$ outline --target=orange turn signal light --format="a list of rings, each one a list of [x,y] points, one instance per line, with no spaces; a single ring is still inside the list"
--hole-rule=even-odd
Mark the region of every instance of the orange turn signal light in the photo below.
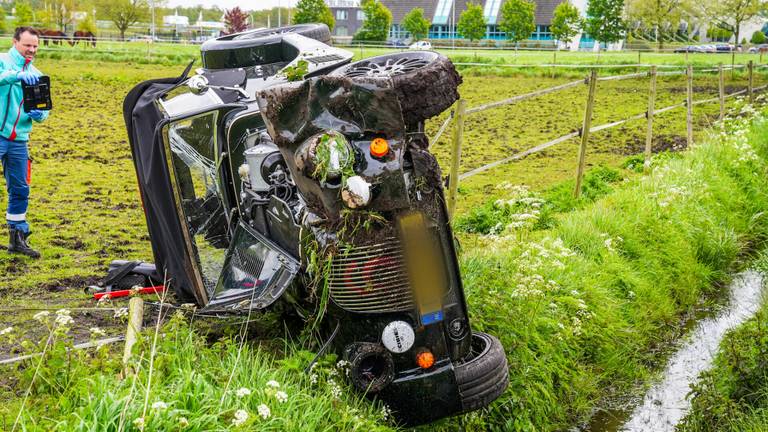
[[[417,363],[419,367],[423,369],[428,369],[434,365],[435,361],[434,355],[428,350],[424,349],[417,353],[416,358]]]
[[[372,156],[377,157],[383,157],[387,155],[389,151],[389,146],[387,141],[383,138],[376,138],[371,141],[370,147],[370,152]]]

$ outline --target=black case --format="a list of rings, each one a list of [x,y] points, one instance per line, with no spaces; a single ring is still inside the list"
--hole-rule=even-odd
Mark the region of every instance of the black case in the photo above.
[[[23,108],[25,112],[29,112],[34,109],[41,110],[52,110],[52,103],[50,91],[50,76],[40,76],[37,85],[29,85],[22,82],[23,100]]]

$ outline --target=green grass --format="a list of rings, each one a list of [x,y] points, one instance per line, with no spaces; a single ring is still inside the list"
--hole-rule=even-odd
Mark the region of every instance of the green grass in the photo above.
[[[537,217],[538,226],[508,227],[507,218],[493,237],[462,233],[462,269],[474,328],[498,335],[507,349],[512,382],[509,390],[491,410],[441,422],[424,429],[443,430],[564,430],[584,419],[603,400],[633,391],[663,361],[660,350],[680,334],[680,319],[704,298],[716,295],[717,287],[739,263],[743,253],[764,240],[768,227],[760,214],[768,209],[765,187],[768,126],[762,121],[742,140],[745,124],[730,125],[728,131],[709,137],[702,129],[711,124],[713,111],[697,110],[697,147],[681,156],[657,156],[652,175],[644,176],[622,167],[644,137],[643,124],[596,135],[588,153],[590,165],[605,165],[590,172],[582,202],[570,199],[576,152],[575,142],[473,178],[461,185],[460,214],[470,215],[470,208],[503,199],[534,198],[542,201],[548,217]],[[43,250],[44,260],[36,261],[0,254],[0,302],[7,312],[0,313],[0,329],[11,325],[34,341],[48,336],[47,328],[28,324],[33,312],[23,308],[87,304],[79,290],[88,277],[102,276],[109,261],[119,258],[152,260],[120,110],[122,97],[135,82],[151,77],[174,76],[181,68],[41,59],[39,67],[53,76],[55,109],[49,121],[33,130],[32,149],[35,160],[30,218],[35,232],[31,241]],[[318,387],[299,372],[308,361],[300,346],[272,332],[258,333],[244,349],[230,389],[248,386],[259,393],[246,403],[227,394],[223,406],[218,406],[238,349],[232,339],[211,346],[205,326],[195,321],[192,332],[179,322],[162,330],[149,404],[162,400],[171,408],[145,416],[145,422],[170,431],[184,417],[205,429],[229,426],[237,409],[247,409],[255,428],[259,403],[270,401],[272,428],[332,430],[392,426],[381,422],[380,407],[361,403],[344,385],[337,401],[325,379],[332,369],[328,358]],[[132,394],[132,382],[116,379],[119,355],[84,352],[72,358],[53,353],[43,365],[44,376],[26,406],[28,430],[49,430],[61,421],[60,430],[81,430],[116,419],[125,406],[127,420],[142,416],[142,396],[147,384],[149,342],[138,347],[142,365]],[[468,120],[463,171],[577,128],[580,122],[584,88],[571,93],[496,110]],[[461,92],[474,105],[562,82],[563,78],[522,77],[466,76]],[[600,82],[595,124],[644,111],[646,82]],[[0,375],[0,417],[13,423],[35,361],[18,369],[5,367]],[[675,142],[685,129],[679,112],[668,120],[658,119],[659,144]],[[298,397],[294,405],[276,404],[262,389],[268,379],[276,379]],[[657,106],[682,100],[679,78],[666,80]],[[40,347],[30,346],[0,340],[1,351],[39,351]],[[444,167],[449,156],[447,139],[433,147]],[[73,333],[93,325],[93,316],[77,316]],[[702,83],[709,93],[715,90],[711,80]],[[437,129],[440,119],[428,123],[429,132]],[[101,325],[123,329],[106,318]],[[511,186],[528,184],[525,193]],[[202,396],[190,401],[189,392]],[[63,346],[73,341],[62,336]]]
[[[699,381],[692,390],[692,408],[679,429],[682,432],[725,431],[740,432],[756,432],[765,430],[768,426],[768,368],[766,364],[768,357],[768,302],[764,301],[762,306],[756,315],[746,323],[728,333],[722,343],[712,368],[699,377]],[[768,253],[762,250],[753,267],[764,274],[768,273]]]

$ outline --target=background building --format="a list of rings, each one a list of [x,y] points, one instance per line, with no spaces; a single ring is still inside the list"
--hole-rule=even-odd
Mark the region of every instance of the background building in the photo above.
[[[456,25],[462,12],[467,9],[468,0],[380,0],[394,15],[389,37],[390,40],[407,40],[411,36],[403,29],[401,24],[405,15],[415,8],[422,8],[425,16],[431,23],[428,39],[463,39],[455,30]],[[353,36],[360,27],[364,19],[359,0],[326,0],[336,20],[334,35],[338,37]],[[536,29],[529,39],[539,41],[551,41],[552,37],[549,28],[552,20],[554,8],[564,0],[536,0],[537,5],[535,17]],[[505,35],[498,28],[501,6],[505,0],[475,0],[483,7],[485,18],[488,24],[485,39],[498,40],[505,40]]]

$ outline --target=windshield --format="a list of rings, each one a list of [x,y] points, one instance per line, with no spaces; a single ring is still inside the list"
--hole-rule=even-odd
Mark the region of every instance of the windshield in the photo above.
[[[212,112],[170,123],[168,130],[168,140],[171,156],[169,161],[176,180],[175,184],[179,198],[182,216],[186,224],[197,264],[204,287],[208,294],[212,292],[220,276],[228,243],[226,233],[227,225],[223,205],[216,178],[215,148],[217,112]]]

